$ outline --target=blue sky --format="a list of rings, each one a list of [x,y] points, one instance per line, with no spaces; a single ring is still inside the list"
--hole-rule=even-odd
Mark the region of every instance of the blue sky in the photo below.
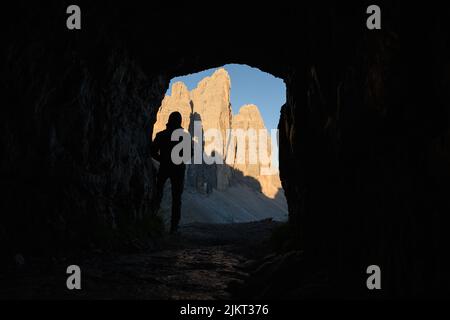
[[[233,114],[237,114],[240,107],[246,104],[254,104],[258,106],[265,124],[268,129],[276,129],[278,124],[280,108],[286,102],[286,88],[283,80],[275,77],[270,74],[260,71],[259,69],[250,67],[246,65],[234,64],[229,64],[224,66],[230,76],[231,82],[231,101]],[[217,68],[213,68],[198,73],[177,77],[172,79],[167,93],[171,93],[172,84],[178,81],[184,82],[190,91],[197,86],[199,81],[208,76],[211,76]]]

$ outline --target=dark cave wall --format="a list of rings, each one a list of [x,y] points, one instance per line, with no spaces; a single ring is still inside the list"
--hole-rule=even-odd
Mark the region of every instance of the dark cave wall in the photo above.
[[[270,8],[240,8],[228,7],[214,13],[214,21],[247,21],[243,24],[215,23],[210,36],[202,33],[208,14],[192,6],[181,5],[175,10],[163,5],[144,9],[139,6],[90,4],[83,8],[87,13],[82,31],[73,34],[60,27],[65,4],[55,4],[50,11],[22,7],[17,16],[9,15],[12,25],[4,54],[2,85],[10,107],[3,107],[0,121],[2,157],[1,171],[3,223],[0,232],[11,253],[68,242],[68,249],[81,238],[86,245],[114,231],[114,224],[139,222],[149,214],[154,175],[148,150],[155,113],[171,77],[229,63],[247,63],[284,79],[288,90],[280,121],[280,170],[290,210],[290,222],[307,257],[328,272],[330,285],[352,296],[367,295],[365,267],[372,264],[381,265],[384,294],[388,296],[436,294],[448,294],[445,272],[448,266],[448,235],[450,142],[448,104],[449,85],[448,38],[445,26],[447,19],[443,10],[405,7],[398,1],[381,1],[383,31],[368,31],[365,27],[365,9],[369,3],[350,4],[313,2],[296,8],[280,4]],[[410,25],[411,17],[422,17],[420,25]],[[171,11],[170,23],[165,20]]]
[[[448,174],[448,135],[449,125],[448,102],[448,34],[445,29],[446,14],[434,8],[401,8],[399,3],[383,4],[383,30],[374,32],[358,29],[355,17],[339,23],[334,18],[346,16],[336,7],[325,20],[310,19],[305,29],[314,31],[305,46],[311,50],[303,56],[308,63],[287,77],[288,100],[282,111],[280,123],[280,135],[289,141],[280,142],[280,169],[290,208],[290,219],[296,227],[301,244],[307,254],[329,272],[331,284],[343,294],[376,297],[381,293],[369,293],[365,286],[365,268],[372,264],[380,265],[382,272],[382,296],[440,296],[450,294],[444,273],[448,266],[448,237],[444,231],[448,226],[450,180]],[[420,26],[411,25],[409,17],[422,17]]]
[[[0,120],[2,159],[0,172],[1,178],[2,246],[9,256],[18,253],[27,255],[41,253],[56,255],[73,250],[85,250],[97,245],[109,246],[116,234],[132,228],[134,223],[142,223],[149,215],[154,182],[154,173],[149,152],[151,132],[156,110],[149,106],[160,104],[168,82],[162,76],[145,73],[116,38],[109,37],[108,21],[99,21],[90,34],[72,34],[56,25],[62,20],[45,8],[24,8],[13,12],[10,41],[3,52],[2,95],[7,104],[2,107]],[[65,9],[58,4],[57,9]]]

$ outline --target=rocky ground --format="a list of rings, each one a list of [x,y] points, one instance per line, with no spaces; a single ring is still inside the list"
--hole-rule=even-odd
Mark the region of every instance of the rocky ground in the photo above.
[[[21,268],[0,276],[0,298],[46,299],[50,298],[65,299],[232,299],[229,288],[241,283],[249,276],[248,271],[253,262],[267,254],[267,242],[272,232],[280,223],[268,219],[259,222],[228,224],[207,224],[195,223],[182,226],[178,234],[164,237],[156,250],[155,249],[133,254],[108,254],[103,253],[78,261],[61,261],[54,263],[39,261],[25,261]],[[72,291],[66,290],[66,267],[71,264],[76,264],[80,266],[82,274],[82,289]]]
[[[186,188],[182,196],[182,201],[181,224],[203,223],[212,224],[244,223],[269,219],[281,222],[287,222],[288,218],[288,209],[285,197],[281,190],[276,197],[270,198],[248,186],[242,183],[236,183],[224,190],[215,190],[209,194],[199,192],[190,188]],[[166,183],[164,194],[159,214],[168,226],[171,214],[171,198],[170,183]]]

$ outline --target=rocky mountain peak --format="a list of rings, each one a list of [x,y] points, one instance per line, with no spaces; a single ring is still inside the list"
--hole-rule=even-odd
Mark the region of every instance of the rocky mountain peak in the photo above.
[[[180,81],[173,84],[172,87],[171,97],[179,99],[189,99],[190,97],[190,93],[187,87],[183,82]]]
[[[177,82],[172,85],[172,95],[166,95],[158,112],[153,135],[164,129],[169,115],[172,111],[179,111],[183,118],[183,127],[187,129],[193,127],[191,120],[201,121],[202,128],[205,133],[209,129],[218,129],[222,134],[223,138],[227,137],[227,129],[257,130],[266,129],[260,112],[257,106],[253,104],[243,105],[237,114],[233,116],[230,99],[231,82],[228,72],[223,68],[219,68],[211,76],[203,78],[191,92],[183,82]],[[233,172],[239,172],[238,177],[250,177],[255,182],[259,182],[259,190],[272,197],[281,186],[278,175],[270,179],[261,175],[262,166],[258,164],[235,164],[230,165],[218,165],[215,169],[214,189],[225,190],[230,184],[233,178]],[[209,183],[211,179],[205,176],[211,176],[210,167],[201,165],[188,166],[188,176],[187,183],[199,188],[203,188],[205,183]],[[227,145],[211,146],[206,142],[205,153],[209,148],[222,155],[227,155]],[[245,146],[247,154],[249,146]]]
[[[253,104],[249,104],[242,106],[237,114],[233,116],[233,128],[249,129],[251,128],[256,130],[259,129],[265,129],[265,125],[259,110],[257,106]]]

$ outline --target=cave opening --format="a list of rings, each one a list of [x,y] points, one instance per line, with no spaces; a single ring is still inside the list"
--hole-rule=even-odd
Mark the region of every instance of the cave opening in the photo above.
[[[286,103],[286,86],[283,80],[271,74],[245,64],[236,64],[232,63],[192,73],[183,72],[171,79],[158,110],[152,132],[152,139],[160,132],[165,129],[170,113],[177,111],[182,115],[182,126],[190,135],[194,148],[199,147],[202,156],[199,161],[194,160],[196,151],[193,151],[191,163],[187,165],[185,176],[185,185],[182,197],[181,226],[194,223],[221,224],[246,223],[265,220],[272,220],[276,222],[286,222],[288,217],[288,207],[280,179],[278,167],[278,125],[281,106]],[[168,226],[171,213],[171,203],[170,180],[165,185],[163,199],[158,213]],[[157,168],[158,162],[152,161]]]

